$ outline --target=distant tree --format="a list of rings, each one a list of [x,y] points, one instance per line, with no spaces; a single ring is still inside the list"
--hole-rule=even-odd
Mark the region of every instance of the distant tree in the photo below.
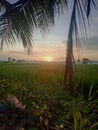
[[[12,60],[12,58],[10,57],[8,57],[8,62],[11,62]]]
[[[83,58],[82,61],[83,64],[87,64],[91,61],[87,58]]]
[[[25,62],[24,58],[22,61]]]
[[[16,59],[14,58],[13,57],[12,62],[16,62]]]

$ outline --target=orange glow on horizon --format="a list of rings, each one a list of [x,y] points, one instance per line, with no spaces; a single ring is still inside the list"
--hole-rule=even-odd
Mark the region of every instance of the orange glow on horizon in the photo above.
[[[51,56],[47,56],[49,55],[43,57],[44,62],[45,61],[48,61],[49,62],[53,61],[54,58]]]

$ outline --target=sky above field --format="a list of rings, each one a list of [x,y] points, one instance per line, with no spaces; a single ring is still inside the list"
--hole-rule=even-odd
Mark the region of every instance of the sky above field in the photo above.
[[[32,50],[30,55],[27,54],[24,49],[21,42],[16,42],[14,46],[10,46],[8,47],[5,45],[2,52],[1,50],[0,52],[0,57],[1,61],[3,59],[5,60],[9,58],[7,57],[11,57],[17,59],[34,60],[54,61],[52,60],[60,61],[65,60],[66,54],[66,44],[68,32],[70,17],[70,15],[67,10],[66,10],[63,15],[57,16],[55,18],[55,25],[49,29],[51,30],[45,34],[41,33],[39,30],[35,30],[34,33],[34,42]],[[90,27],[87,26],[88,41],[83,41],[82,39],[80,50],[74,48],[74,55],[76,60],[79,59],[81,59],[85,57],[90,59],[93,60],[98,60],[98,10],[96,10],[92,9],[91,18]],[[17,0],[14,0],[13,3],[16,1]],[[7,0],[10,1],[12,0]]]

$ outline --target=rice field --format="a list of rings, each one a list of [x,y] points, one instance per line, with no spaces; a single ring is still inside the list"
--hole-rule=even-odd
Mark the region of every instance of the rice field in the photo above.
[[[29,90],[36,95],[51,95],[51,96],[64,93],[63,92],[63,87],[64,66],[65,68],[64,64],[48,63],[33,64],[19,63],[0,63],[0,84],[1,88],[2,88],[0,93],[4,93],[3,92],[7,94],[9,93],[13,93],[16,95],[20,93],[16,92],[20,90],[25,92],[29,91]],[[79,91],[83,91],[85,94],[88,93],[90,86],[93,85],[93,89],[96,91],[98,88],[98,65],[77,65],[77,69],[75,72],[75,80],[76,86],[75,84],[76,89],[79,89]]]

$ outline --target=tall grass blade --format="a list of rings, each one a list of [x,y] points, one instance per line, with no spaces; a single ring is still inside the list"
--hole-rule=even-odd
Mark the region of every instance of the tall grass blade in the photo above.
[[[93,82],[90,87],[89,93],[88,96],[88,100],[89,102],[92,98],[91,93],[92,95],[93,86]]]
[[[94,123],[96,124],[93,124],[91,128],[93,128],[97,126],[98,126],[98,122]]]

